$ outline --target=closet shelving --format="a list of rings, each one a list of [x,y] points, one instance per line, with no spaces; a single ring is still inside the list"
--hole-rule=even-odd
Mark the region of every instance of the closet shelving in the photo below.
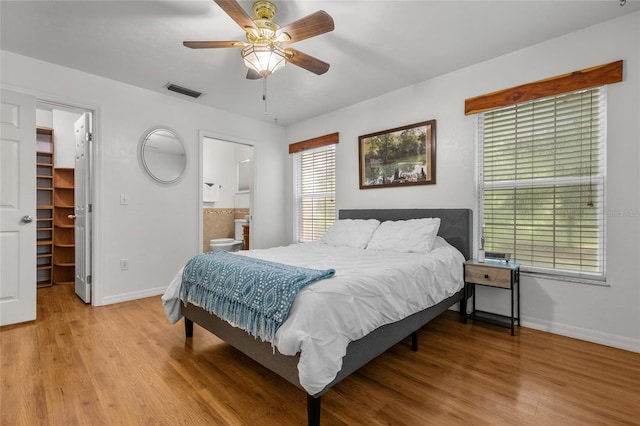
[[[74,283],[75,277],[75,240],[74,236],[75,230],[74,213],[75,215],[74,202],[74,168],[55,168],[53,181],[54,185],[53,222],[54,229],[53,236],[54,253],[53,258],[53,280],[54,284],[70,284]]]
[[[54,250],[53,243],[54,228],[53,223],[53,208],[54,190],[53,181],[54,159],[54,129],[39,126],[36,130],[36,173],[37,225],[37,245],[36,249],[37,261],[36,269],[37,287],[48,287],[52,285],[53,263]]]

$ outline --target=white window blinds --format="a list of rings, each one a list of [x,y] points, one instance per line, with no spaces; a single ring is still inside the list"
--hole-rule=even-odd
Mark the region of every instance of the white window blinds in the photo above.
[[[320,239],[335,220],[336,209],[335,196],[335,144],[296,153],[294,160],[295,203],[296,240],[300,242],[306,242]]]
[[[480,204],[486,251],[511,252],[513,260],[522,264],[525,270],[560,275],[604,279],[604,259],[605,99],[605,88],[596,88],[542,99],[485,112],[479,116],[480,154]]]

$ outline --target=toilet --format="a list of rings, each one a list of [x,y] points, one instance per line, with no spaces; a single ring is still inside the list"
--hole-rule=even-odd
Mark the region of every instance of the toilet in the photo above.
[[[234,252],[243,249],[244,244],[243,239],[243,225],[247,225],[248,221],[244,219],[235,219],[234,221],[235,233],[234,238],[222,238],[214,239],[210,240],[210,245],[211,251],[221,251]]]

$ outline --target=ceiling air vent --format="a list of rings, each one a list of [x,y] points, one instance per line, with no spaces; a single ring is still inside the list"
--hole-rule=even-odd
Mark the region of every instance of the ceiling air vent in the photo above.
[[[202,93],[176,85],[177,84],[168,83],[167,86],[166,86],[168,90],[182,94],[188,96],[195,98],[201,97]]]

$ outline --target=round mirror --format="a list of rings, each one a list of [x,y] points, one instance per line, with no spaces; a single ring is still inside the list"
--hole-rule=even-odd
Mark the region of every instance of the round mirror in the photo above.
[[[182,175],[186,166],[186,155],[184,147],[176,134],[167,129],[154,129],[147,134],[142,140],[140,153],[141,161],[145,169],[150,176],[157,181],[163,183],[172,183],[179,179]]]

